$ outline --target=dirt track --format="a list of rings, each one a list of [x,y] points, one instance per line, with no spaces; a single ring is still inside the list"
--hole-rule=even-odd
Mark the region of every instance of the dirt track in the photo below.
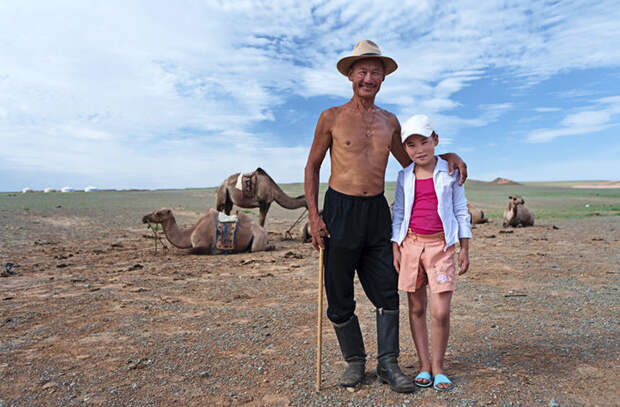
[[[173,248],[156,256],[142,226],[95,228],[96,216],[48,218],[26,213],[18,215],[0,211],[1,263],[13,262],[16,274],[0,280],[0,406],[63,405],[270,405],[409,405],[414,406],[616,405],[620,397],[618,388],[618,278],[620,258],[620,217],[556,221],[525,229],[514,229],[505,234],[497,223],[475,228],[470,272],[459,278],[453,303],[452,330],[445,368],[458,387],[448,394],[425,389],[410,395],[395,394],[373,377],[376,351],[373,309],[357,283],[358,311],[369,357],[366,381],[353,393],[336,386],[342,364],[333,330],[326,320],[324,327],[323,391],[314,393],[317,256],[309,244],[279,239],[289,222],[270,217],[267,226],[277,250],[270,252],[222,256],[195,256]],[[401,364],[407,374],[415,375],[417,362],[406,317],[406,303],[401,296]]]

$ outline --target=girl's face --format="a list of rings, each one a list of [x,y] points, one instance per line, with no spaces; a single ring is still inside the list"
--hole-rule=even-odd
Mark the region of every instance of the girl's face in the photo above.
[[[430,137],[425,137],[421,135],[412,135],[407,138],[404,143],[405,149],[410,158],[414,161],[416,165],[423,166],[430,163],[434,160],[434,151],[435,147],[438,143],[438,137],[435,133]]]

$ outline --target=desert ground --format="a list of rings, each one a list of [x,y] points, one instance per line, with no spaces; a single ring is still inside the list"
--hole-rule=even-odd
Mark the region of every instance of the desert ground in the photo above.
[[[214,203],[214,189],[151,191],[106,191],[83,193],[0,193],[0,267],[12,262],[14,274],[0,278],[0,406],[187,406],[617,406],[620,399],[618,366],[619,358],[620,188],[577,188],[544,184],[493,186],[468,181],[467,197],[489,215],[492,222],[474,227],[470,271],[458,279],[453,304],[451,337],[444,368],[457,386],[451,393],[419,388],[414,394],[396,394],[374,377],[376,350],[374,310],[356,281],[357,311],[364,335],[368,360],[364,383],[350,392],[336,384],[343,365],[331,323],[323,318],[323,378],[319,394],[315,390],[318,255],[308,243],[282,237],[303,210],[288,211],[273,205],[266,222],[274,251],[212,256],[196,255],[172,247],[156,249],[152,233],[140,222],[143,215],[162,206],[172,207],[179,224],[190,225]],[[503,229],[500,218],[509,194],[521,194],[537,216],[535,227]],[[405,295],[401,295],[401,365],[406,374],[417,375],[417,358],[409,330]],[[302,185],[284,185],[289,195],[298,195]],[[393,184],[386,189],[388,200],[393,200]],[[295,227],[292,236],[299,237],[300,227]]]

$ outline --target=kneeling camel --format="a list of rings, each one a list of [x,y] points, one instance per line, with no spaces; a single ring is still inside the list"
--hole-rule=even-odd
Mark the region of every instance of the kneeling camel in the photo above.
[[[503,225],[504,227],[511,226],[515,227],[518,226],[534,226],[534,213],[530,209],[526,207],[524,199],[520,196],[509,196],[509,202],[504,214]]]
[[[268,250],[268,236],[265,230],[253,221],[251,217],[242,212],[237,212],[238,222],[236,232],[236,238],[234,246],[231,250],[216,249],[216,231],[219,212],[212,208],[198,220],[194,226],[182,230],[177,224],[170,208],[162,208],[142,217],[143,223],[152,223],[161,224],[168,241],[177,248],[188,249],[195,253],[218,254],[226,253],[253,252]]]

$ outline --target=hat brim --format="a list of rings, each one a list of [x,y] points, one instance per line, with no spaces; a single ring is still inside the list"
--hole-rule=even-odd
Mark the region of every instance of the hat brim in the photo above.
[[[385,74],[386,76],[392,73],[398,68],[397,64],[392,58],[380,55],[361,55],[359,56],[351,56],[340,59],[337,64],[337,68],[339,72],[345,76],[348,76],[351,66],[356,62],[363,59],[377,58],[383,61],[385,69]]]

